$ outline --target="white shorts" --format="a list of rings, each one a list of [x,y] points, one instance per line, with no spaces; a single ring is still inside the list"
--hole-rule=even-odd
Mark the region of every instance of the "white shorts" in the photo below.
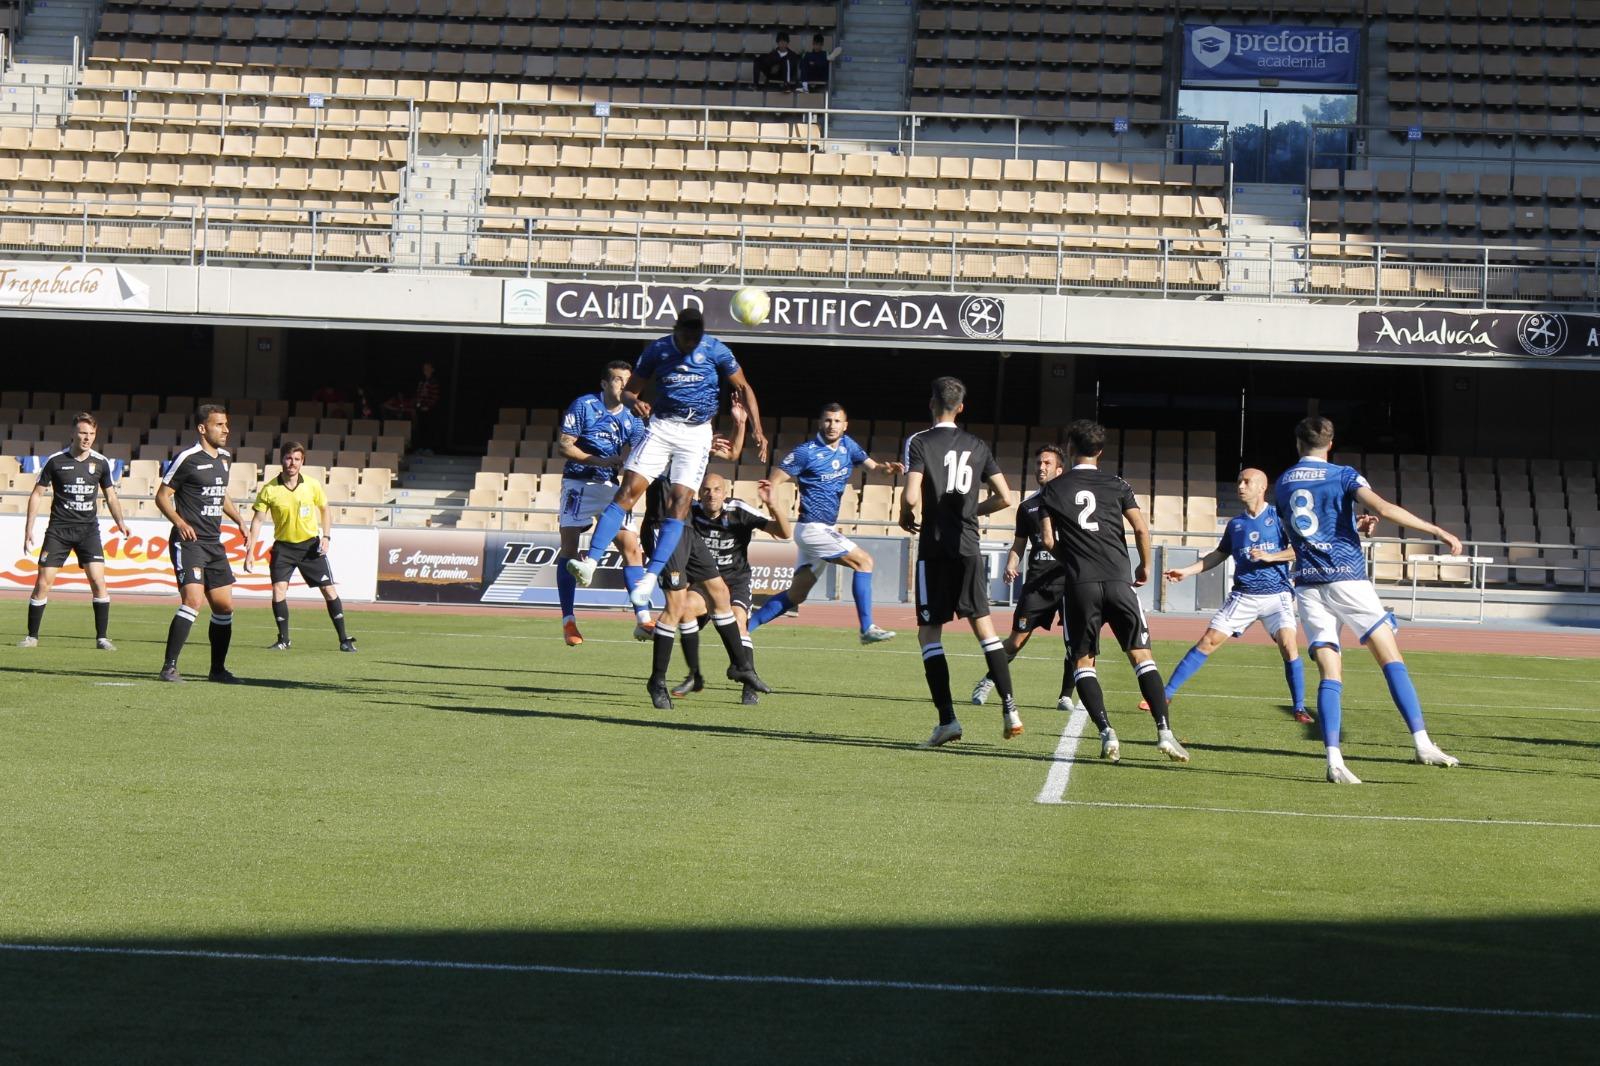
[[[1296,630],[1293,593],[1286,591],[1269,594],[1255,594],[1235,589],[1210,620],[1209,628],[1239,638],[1253,623],[1259,620],[1268,633],[1273,636],[1286,629],[1292,632]]]
[[[796,570],[808,566],[819,572],[821,563],[839,558],[855,549],[856,545],[831,525],[819,522],[796,523],[793,529],[793,535],[797,550]]]
[[[665,470],[673,484],[685,486],[695,493],[699,489],[708,465],[713,434],[710,422],[693,425],[671,419],[662,418],[649,420],[643,440],[632,450],[624,468],[639,474],[648,482],[655,481]]]
[[[1363,645],[1374,631],[1386,624],[1395,629],[1399,627],[1392,613],[1383,606],[1373,585],[1366,580],[1347,580],[1322,584],[1303,585],[1296,588],[1295,596],[1309,646],[1314,650],[1320,646],[1340,648],[1340,626],[1347,626],[1358,635]]]
[[[558,523],[560,528],[587,529],[612,501],[618,489],[615,485],[564,478],[562,482]],[[630,512],[622,528],[632,530],[636,523],[635,516]]]

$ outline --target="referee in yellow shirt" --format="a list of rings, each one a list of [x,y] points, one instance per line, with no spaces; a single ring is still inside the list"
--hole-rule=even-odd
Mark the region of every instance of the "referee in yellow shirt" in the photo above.
[[[287,595],[290,578],[297,569],[308,586],[320,589],[339,639],[339,651],[356,652],[355,640],[346,631],[343,610],[327,554],[330,522],[326,496],[321,483],[302,475],[306,447],[300,442],[286,442],[281,449],[281,473],[262,487],[254,504],[244,567],[247,573],[252,571],[256,539],[264,515],[270,513],[275,539],[270,558],[273,610],[279,637],[269,650],[285,651],[291,648]]]

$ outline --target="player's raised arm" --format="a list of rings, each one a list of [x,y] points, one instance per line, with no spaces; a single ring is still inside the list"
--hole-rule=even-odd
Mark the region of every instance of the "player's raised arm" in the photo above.
[[[762,427],[758,400],[741,367],[727,376],[727,380],[734,390],[734,394],[747,412],[751,435],[757,446],[758,456],[763,463],[769,460],[769,445]]]
[[[1228,558],[1228,553],[1219,549],[1215,549],[1194,563],[1184,567],[1169,569],[1163,572],[1163,577],[1166,581],[1175,582],[1180,582],[1189,577],[1195,576],[1213,568]],[[1290,554],[1290,561],[1294,557],[1291,549]]]
[[[757,495],[773,521],[765,531],[776,539],[787,540],[792,538],[792,524],[787,509],[776,505],[773,494],[774,482],[764,479],[757,482]]]
[[[710,456],[721,460],[736,462],[742,454],[748,426],[748,413],[735,393],[730,399],[730,417],[734,425],[733,437],[714,437]]]
[[[1293,563],[1296,557],[1293,547],[1286,547],[1277,551],[1270,551],[1259,548],[1252,548],[1249,555],[1253,561],[1265,563]]]
[[[1357,488],[1355,496],[1360,503],[1380,518],[1437,538],[1443,542],[1451,555],[1459,555],[1462,549],[1461,542],[1450,532],[1417,516],[1399,505],[1385,500],[1369,487],[1363,485]]]
[[[1141,508],[1134,506],[1124,510],[1124,516],[1133,532],[1139,558],[1133,582],[1134,587],[1140,587],[1148,582],[1152,564],[1152,540],[1150,526]]]
[[[155,501],[158,510],[172,525],[178,532],[180,539],[192,542],[198,538],[194,528],[180,516],[175,507],[175,492],[171,485],[164,482],[157,490]]]
[[[1014,503],[1007,483],[1002,473],[997,472],[990,475],[986,480],[990,495],[977,507],[976,515],[980,517],[999,512],[1011,507]]]
[[[626,407],[640,418],[649,418],[651,411],[651,405],[641,397],[650,378],[641,376],[637,363],[622,391],[621,400]]]

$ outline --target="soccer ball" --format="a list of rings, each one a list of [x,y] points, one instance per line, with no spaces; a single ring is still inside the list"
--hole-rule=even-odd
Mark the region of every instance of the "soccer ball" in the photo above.
[[[732,296],[730,303],[730,311],[735,320],[744,325],[752,327],[761,325],[769,316],[771,309],[771,298],[765,290],[754,287],[747,287],[739,290]]]

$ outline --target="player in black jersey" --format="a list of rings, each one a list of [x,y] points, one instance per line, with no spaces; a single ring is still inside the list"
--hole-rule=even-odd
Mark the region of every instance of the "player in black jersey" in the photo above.
[[[177,668],[178,658],[201,608],[209,601],[211,612],[209,631],[211,651],[210,680],[232,684],[237,679],[225,667],[232,630],[232,569],[220,540],[221,519],[224,515],[236,524],[245,543],[249,537],[241,514],[227,494],[230,454],[223,448],[230,434],[227,413],[220,404],[204,404],[197,411],[198,442],[178,454],[167,469],[156,497],[157,508],[171,521],[170,548],[181,597],[181,604],[169,627],[164,664],[159,676],[161,681],[182,682]]]
[[[951,376],[934,379],[929,406],[935,425],[908,438],[905,449],[907,480],[902,500],[900,527],[919,536],[916,574],[918,634],[928,686],[940,721],[923,747],[933,748],[961,738],[963,729],[954,714],[947,662],[942,645],[942,627],[956,617],[967,619],[983,648],[988,667],[1003,702],[1003,738],[1010,739],[1023,732],[1012,688],[1008,657],[991,621],[985,562],[979,547],[977,517],[1006,509],[1010,503],[1009,489],[986,443],[956,426],[955,419],[964,408],[965,385]],[[989,495],[980,502],[980,487],[987,485]]]
[[[696,534],[705,542],[729,591],[731,607],[740,630],[741,640],[754,668],[753,643],[747,630],[752,601],[752,576],[748,556],[750,540],[756,531],[765,531],[780,541],[790,539],[791,527],[787,514],[773,504],[772,482],[764,480],[759,482],[757,491],[766,513],[728,496],[729,485],[721,474],[708,473],[703,480],[698,499],[691,509],[691,519]],[[689,593],[688,613],[702,629],[707,623],[709,594],[699,585]],[[704,688],[703,677],[692,668],[690,674],[670,691],[672,696],[681,697]],[[757,692],[747,685],[741,702],[753,705],[759,701]]]
[[[49,595],[59,571],[74,553],[90,585],[96,630],[96,647],[101,650],[116,650],[108,635],[110,601],[105,579],[105,566],[97,512],[97,497],[103,492],[115,527],[125,538],[129,535],[113,480],[110,460],[92,448],[97,435],[97,420],[92,413],[80,412],[75,416],[73,444],[50,456],[41,468],[37,482],[28,500],[24,528],[24,554],[32,554],[34,521],[39,503],[48,487],[53,494],[50,515],[40,552],[38,576],[28,605],[28,634],[17,646],[25,648],[36,647]]]
[[[1149,581],[1151,570],[1151,539],[1148,523],[1128,482],[1097,467],[1105,442],[1105,428],[1090,420],[1077,420],[1068,427],[1068,454],[1073,466],[1040,490],[1045,509],[1042,521],[1042,542],[1062,563],[1066,588],[1063,616],[1065,641],[1078,694],[1101,736],[1103,759],[1120,760],[1120,745],[1108,719],[1095,667],[1101,629],[1108,624],[1133,665],[1142,695],[1149,704],[1158,730],[1157,749],[1174,761],[1187,762],[1189,757],[1170,729],[1163,682],[1151,652],[1150,632],[1135,590]],[[1126,539],[1127,525],[1133,529],[1139,560],[1130,583]]]
[[[1008,553],[1004,577],[1008,585],[1015,581],[1021,569],[1024,552],[1028,553],[1027,575],[1014,613],[1011,631],[1003,644],[1009,661],[1013,661],[1034,632],[1040,629],[1050,629],[1062,612],[1065,586],[1064,573],[1058,561],[1044,546],[1041,537],[1042,496],[1037,492],[1019,504],[1013,543]],[[1037,449],[1037,476],[1041,487],[1065,470],[1065,454],[1058,445],[1048,444]],[[1069,661],[1065,667],[1057,706],[1059,710],[1073,710],[1074,671]],[[974,705],[983,705],[994,686],[993,678],[986,674],[973,689],[971,700]]]
[[[660,582],[666,607],[657,618],[652,641],[652,669],[646,688],[656,709],[673,709],[672,696],[667,687],[666,673],[670,665],[674,643],[681,636],[692,676],[699,676],[697,612],[691,608],[689,590],[699,585],[710,604],[713,623],[729,655],[728,679],[741,682],[749,692],[764,693],[772,691],[754,671],[731,606],[729,590],[704,539],[693,535],[680,538],[662,571]],[[647,554],[653,553],[660,525],[670,514],[671,481],[658,477],[646,489],[646,509],[640,537]],[[736,459],[742,446],[744,421],[739,418],[736,440],[714,437],[710,454],[717,459]]]

